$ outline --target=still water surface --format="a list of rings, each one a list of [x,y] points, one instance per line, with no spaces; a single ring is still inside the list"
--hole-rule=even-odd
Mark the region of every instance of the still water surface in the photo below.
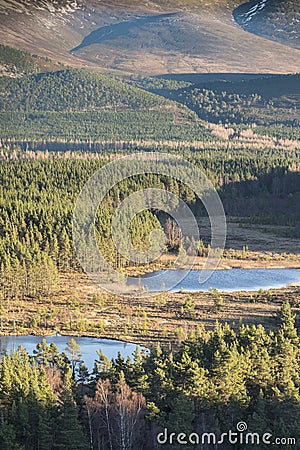
[[[105,339],[101,339],[85,337],[73,337],[80,346],[83,361],[91,372],[94,365],[94,360],[98,359],[97,351],[102,350],[103,352],[109,359],[117,357],[119,351],[125,359],[133,354],[137,346],[137,344],[127,343],[120,341]],[[0,353],[8,352],[15,349],[19,346],[23,346],[29,354],[33,354],[33,351],[38,343],[43,339],[43,337],[37,336],[28,335],[26,336],[0,336]],[[72,336],[53,335],[53,336],[44,337],[46,339],[48,345],[54,343],[57,345],[59,352],[65,352],[67,343],[71,338]]]
[[[159,271],[144,275],[134,284],[142,286],[150,292],[161,291],[177,292],[181,291],[192,292],[201,292],[210,291],[212,287],[224,292],[247,291],[253,291],[281,288],[296,282],[300,282],[300,269],[279,269],[281,268],[265,269],[262,268],[258,269],[240,269],[218,270],[214,271],[209,279],[203,283],[198,281],[200,274],[206,271],[194,270],[189,271],[182,281],[183,274],[183,270],[177,270]]]

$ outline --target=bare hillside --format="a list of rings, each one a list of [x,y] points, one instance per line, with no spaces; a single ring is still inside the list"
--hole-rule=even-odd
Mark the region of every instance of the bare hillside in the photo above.
[[[132,73],[154,74],[167,73],[212,72],[254,72],[271,73],[296,72],[300,71],[300,50],[246,32],[236,24],[232,16],[232,11],[244,2],[231,0],[217,0],[212,2],[175,0],[148,2],[144,0],[130,2],[110,0],[106,2],[58,0],[56,2],[27,0],[0,0],[0,42],[74,66],[89,67],[100,71],[107,70],[115,70]]]

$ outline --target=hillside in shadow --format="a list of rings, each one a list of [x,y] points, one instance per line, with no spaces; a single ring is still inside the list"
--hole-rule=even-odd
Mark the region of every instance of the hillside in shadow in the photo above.
[[[141,17],[132,19],[128,21],[124,21],[114,24],[101,27],[93,31],[83,39],[82,43],[76,47],[71,50],[71,52],[75,52],[85,47],[95,44],[100,44],[115,40],[120,39],[120,42],[129,38],[134,38],[135,31],[141,27],[147,27],[150,25],[167,21],[167,19],[175,18],[178,15],[175,13],[171,13],[169,14],[162,14],[150,16]],[[148,43],[151,45],[151,42]],[[137,41],[137,45],[139,44]]]
[[[299,38],[300,32],[300,24],[299,20],[300,12],[300,5],[299,1],[287,0],[251,0],[235,8],[233,12],[233,17],[240,26],[247,31],[285,44],[285,45],[300,49],[300,42]]]

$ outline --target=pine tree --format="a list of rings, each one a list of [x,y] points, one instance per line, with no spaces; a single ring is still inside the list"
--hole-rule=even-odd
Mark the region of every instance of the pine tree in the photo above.
[[[180,353],[180,359],[176,360],[175,369],[174,380],[176,388],[182,389],[185,393],[198,399],[203,401],[208,393],[209,387],[208,371],[201,367],[199,365],[197,361],[193,361],[189,355],[185,347]]]
[[[58,410],[58,416],[56,420],[56,431],[54,441],[53,450],[88,450],[88,445],[81,426],[78,420],[78,411],[73,397],[72,388],[72,378],[70,372],[66,374],[63,388],[59,400],[60,404]]]
[[[130,386],[134,391],[143,393],[145,396],[149,391],[149,377],[145,370],[143,358],[140,348],[136,346],[133,356],[135,357],[132,364],[130,357],[126,362],[126,371],[125,369],[126,376],[126,380]]]
[[[13,425],[2,422],[0,426],[0,450],[22,450],[22,446],[17,442],[15,429]]]
[[[297,334],[297,331],[295,327],[295,316],[292,312],[289,302],[285,302],[280,309],[277,314],[277,321],[281,330],[283,331],[285,337],[290,339],[295,345],[299,344],[299,338]]]
[[[174,432],[177,434],[181,433],[185,433],[188,435],[192,432],[193,428],[193,422],[195,418],[195,409],[194,400],[185,395],[182,391],[175,391],[172,397],[170,397],[168,402],[170,411],[168,414],[165,426],[172,432]]]
[[[75,375],[75,370],[77,365],[82,361],[82,357],[80,349],[80,347],[76,342],[74,338],[72,338],[67,342],[66,352],[70,355],[71,359],[71,365],[73,378]]]

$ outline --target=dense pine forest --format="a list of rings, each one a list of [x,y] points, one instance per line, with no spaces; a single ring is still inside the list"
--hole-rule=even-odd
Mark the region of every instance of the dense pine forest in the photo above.
[[[266,449],[272,444],[274,448],[293,449],[300,434],[299,380],[299,339],[290,307],[286,302],[273,321],[277,324],[275,330],[267,333],[263,326],[251,327],[242,324],[236,331],[228,325],[216,325],[213,331],[207,333],[201,325],[177,350],[163,349],[158,346],[145,355],[137,349],[133,357],[124,360],[121,354],[110,362],[100,351],[91,374],[81,361],[80,348],[72,338],[69,342],[65,353],[60,354],[54,344],[48,346],[45,340],[38,345],[32,357],[22,348],[3,358],[0,365],[0,393],[1,403],[0,448],[4,450],[31,450],[128,449],[181,448],[179,433],[183,433],[188,442],[185,448],[216,448],[216,443],[224,432],[236,432],[237,423],[243,421],[247,423],[249,433],[255,433],[248,442],[255,448]],[[244,449],[246,434],[237,432],[238,440],[222,442],[223,449]],[[156,436],[166,431],[174,436],[159,448]],[[261,440],[264,433],[268,433],[268,445]],[[215,433],[215,439],[209,433]]]
[[[57,278],[58,271],[75,270],[78,266],[72,239],[72,216],[76,199],[81,189],[90,176],[107,162],[105,160],[59,159],[27,160],[2,162],[0,166],[1,191],[0,195],[1,219],[0,251],[1,267],[0,289],[4,298],[43,294],[48,291]],[[299,236],[300,228],[299,211],[296,206],[299,201],[299,175],[295,170],[299,165],[297,157],[279,152],[264,157],[247,154],[233,155],[224,162],[224,155],[214,152],[202,154],[189,153],[186,156],[212,179],[222,198],[227,214],[240,217],[241,222],[287,225],[289,236]],[[98,240],[108,260],[114,265],[127,265],[126,261],[119,257],[117,250],[113,252],[114,245],[109,231],[113,213],[116,207],[128,192],[133,192],[142,188],[155,187],[179,193],[199,218],[205,216],[205,211],[200,201],[190,189],[167,177],[142,175],[130,178],[114,188],[99,210],[96,222]],[[147,249],[147,237],[152,230],[158,227],[165,227],[167,218],[157,212],[148,211],[136,217],[132,223],[131,236],[134,243],[142,249]]]
[[[300,447],[299,287],[280,291],[277,296],[271,291],[225,295],[213,289],[200,299],[181,293],[170,296],[157,295],[151,304],[133,298],[124,303],[119,297],[96,291],[88,285],[74,250],[72,228],[74,206],[81,189],[94,172],[120,156],[141,151],[179,154],[202,170],[212,182],[222,200],[227,218],[236,224],[234,248],[226,247],[226,257],[255,261],[265,256],[265,242],[272,231],[273,246],[267,257],[284,260],[299,254],[300,218],[299,74],[283,76],[255,76],[243,80],[221,74],[213,82],[190,76],[149,77],[94,73],[88,70],[70,68],[0,44],[1,77],[0,83],[0,450],[103,450],[202,449],[246,449],[245,434],[238,433],[238,442],[218,444],[212,436],[236,430],[238,422],[246,422],[255,449],[280,448],[287,450]],[[115,249],[111,233],[111,222],[115,210],[128,195],[141,189],[156,187],[174,193],[187,203],[199,223],[208,217],[204,207],[193,191],[172,177],[152,175],[150,171],[128,178],[111,189],[100,206],[95,219],[96,238],[108,262],[124,275],[137,268]],[[126,361],[121,354],[111,361],[100,351],[93,371],[87,370],[75,339],[71,338],[65,351],[60,353],[55,345],[42,341],[31,356],[22,348],[7,354],[1,335],[24,333],[63,333],[115,338],[146,344],[147,351],[138,350]],[[148,250],[150,233],[155,229],[164,230],[167,238],[164,257],[171,258],[181,252],[180,231],[168,215],[156,210],[146,210],[135,216],[129,230],[133,246],[142,251]],[[227,318],[224,312],[241,304],[248,312],[257,304],[255,321]],[[208,255],[211,235],[203,233],[198,241],[190,242],[200,258]],[[251,231],[263,230],[255,242],[243,240],[238,233],[245,229]],[[289,253],[276,249],[284,238],[292,241]],[[157,435],[166,431],[173,436],[166,444],[157,443]],[[194,437],[183,447],[177,437],[181,434]],[[256,439],[267,433],[271,436],[270,445]],[[176,323],[169,329],[170,317]]]
[[[0,82],[0,108],[1,112],[0,123],[1,139],[28,141],[38,140],[42,141],[46,139],[71,142],[81,141],[86,142],[129,140],[135,139],[142,140],[151,139],[155,141],[164,140],[189,140],[206,139],[211,135],[194,113],[181,105],[159,96],[134,87],[106,75],[92,73],[86,70],[70,69],[56,72],[26,76],[18,78],[1,77]]]
[[[1,76],[5,77],[18,78],[26,75],[30,75],[56,69],[63,66],[60,62],[56,63],[52,61],[47,57],[41,57],[37,55],[32,55],[28,52],[0,44],[0,72]]]
[[[196,113],[201,119],[217,123],[239,124],[260,126],[264,134],[272,134],[272,126],[276,129],[278,137],[299,139],[299,113],[300,75],[263,76],[248,80],[237,81],[231,80],[224,74],[215,81],[203,81],[200,76],[192,81],[187,81],[185,76],[173,78],[137,77],[128,77],[127,81],[132,85],[177,101],[187,106]]]

